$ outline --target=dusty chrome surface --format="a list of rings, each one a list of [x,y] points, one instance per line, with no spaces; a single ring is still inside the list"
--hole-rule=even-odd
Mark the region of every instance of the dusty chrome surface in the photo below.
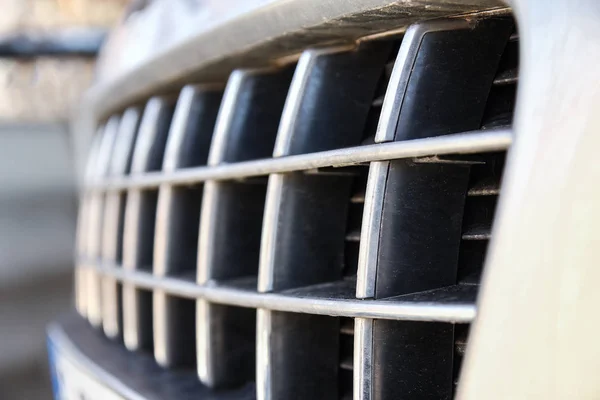
[[[290,1],[276,0],[253,0],[244,3],[216,0],[200,2],[181,1],[153,2],[145,8],[131,14],[111,35],[102,55],[97,82],[87,98],[86,107],[91,108],[96,116],[102,116],[153,92],[166,90],[185,79],[189,81],[223,81],[233,68],[265,66],[265,60],[273,62],[280,58],[297,54],[307,46],[316,43],[346,43],[358,38],[408,25],[418,20],[484,10],[505,6],[500,0],[453,0],[421,1],[359,0],[355,1],[313,0]]]
[[[375,290],[375,282],[376,268],[369,268],[377,263],[377,255],[379,244],[379,236],[384,198],[383,194],[387,178],[389,163],[385,161],[383,162],[373,162],[370,166],[369,173],[369,177],[365,194],[365,212],[362,223],[357,273],[357,277],[356,298],[373,298]]]
[[[190,280],[171,277],[158,277],[144,271],[128,271],[116,265],[96,265],[89,267],[94,271],[144,289],[157,290],[184,298],[201,299],[216,303],[241,307],[325,315],[416,321],[430,321],[464,323],[469,322],[475,317],[476,310],[474,304],[475,288],[470,285],[461,285],[403,296],[397,296],[379,300],[366,300],[356,299],[352,288],[353,282],[314,285],[310,287],[274,293],[261,293],[256,290],[256,279],[243,279],[218,284],[212,281],[201,286]]]
[[[354,349],[354,365],[359,366],[353,372],[353,388],[355,400],[366,400],[371,399],[372,394],[371,385],[372,376],[371,376],[373,356],[373,319],[365,318],[356,318],[354,330],[355,334]]]

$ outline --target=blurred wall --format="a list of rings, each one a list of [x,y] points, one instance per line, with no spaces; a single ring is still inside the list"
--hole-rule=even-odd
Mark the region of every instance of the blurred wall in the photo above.
[[[67,129],[71,111],[92,80],[94,57],[58,56],[10,57],[0,58],[0,399],[51,399],[45,348],[45,325],[58,314],[72,308],[72,263],[77,201],[74,165],[76,136]],[[0,0],[0,39],[20,34],[48,35],[69,30],[108,28],[116,21],[126,0]]]

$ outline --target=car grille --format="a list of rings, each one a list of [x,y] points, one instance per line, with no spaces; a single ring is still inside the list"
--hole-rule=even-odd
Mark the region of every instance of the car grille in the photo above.
[[[129,350],[127,362],[154,366],[139,370],[148,377],[168,371],[167,384],[187,393],[217,398],[291,399],[298,398],[389,399],[393,398],[444,399],[453,397],[475,307],[475,300],[498,197],[506,150],[509,145],[517,79],[518,39],[511,17],[495,16],[476,20],[450,19],[416,23],[401,34],[384,35],[352,45],[307,49],[296,61],[276,67],[233,71],[227,84],[186,85],[178,94],[156,96],[111,116],[98,128],[89,160],[79,217],[76,303],[79,313],[115,343]]]

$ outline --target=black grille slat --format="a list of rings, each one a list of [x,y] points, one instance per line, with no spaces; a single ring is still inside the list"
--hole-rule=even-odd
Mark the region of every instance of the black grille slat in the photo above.
[[[156,215],[157,220],[154,238],[153,273],[158,276],[176,276],[183,273],[196,271],[196,263],[200,210],[202,199],[202,186],[175,187],[164,185],[159,188]],[[213,130],[222,95],[220,90],[208,90],[202,87],[187,86],[181,92],[176,104],[172,123],[168,135],[162,168],[162,172],[169,172],[182,168],[206,165]],[[195,303],[190,300],[167,295],[156,290],[153,294],[153,311],[154,353],[158,363],[166,367],[195,367]]]
[[[261,254],[260,291],[281,290],[340,279],[343,273],[346,224],[355,168],[338,169],[270,176],[266,212],[272,219],[273,239],[263,236],[263,242],[273,240],[273,252]],[[391,50],[389,43],[372,43],[352,51],[331,50],[308,52],[301,57],[285,108],[274,154],[280,156],[299,154],[357,145],[363,140],[366,124],[378,84]],[[337,382],[338,366],[339,321],[335,318],[304,316],[260,310],[258,329],[271,331],[268,341],[258,343],[258,347],[268,351],[270,362],[267,370],[257,370],[260,389],[265,381],[266,388],[279,398],[301,397],[332,398],[339,397]],[[312,349],[300,355],[281,343],[303,343],[314,336],[320,339],[313,343]],[[305,79],[312,81],[299,93],[293,93]],[[323,348],[323,342],[335,347]],[[307,325],[299,323],[306,320]]]
[[[124,220],[125,216],[125,207],[127,196],[125,192],[113,192],[106,195],[105,225],[102,239],[103,243],[102,256],[103,261],[120,265],[122,261]],[[114,176],[121,176],[129,174],[141,112],[136,108],[130,108],[123,113],[117,134],[115,148],[110,168],[110,174]],[[122,317],[122,286],[116,280],[105,277],[102,283],[102,298],[103,326],[105,334],[112,338],[121,337],[123,328]]]
[[[208,181],[205,187],[206,202],[203,207],[200,236],[200,250],[197,278],[198,282],[220,281],[258,275],[259,250],[267,183],[268,179],[260,178],[224,182]],[[211,165],[243,161],[266,157],[272,154],[280,117],[293,73],[293,65],[279,70],[251,71],[235,71],[229,80],[215,130],[209,161]],[[198,372],[203,383],[213,388],[232,388],[253,380],[255,372],[256,313],[252,310],[213,304],[200,300],[197,304],[199,339],[202,343],[198,353]]]
[[[434,157],[413,162],[403,160],[391,161],[382,170],[387,174],[381,218],[380,237],[377,249],[377,266],[373,290],[374,298],[381,298],[449,286],[457,282],[461,239],[479,237],[477,229],[484,228],[483,236],[487,236],[491,222],[480,208],[465,205],[488,197],[468,197],[471,166],[476,162],[449,157]],[[406,60],[401,71],[406,76],[394,134],[386,140],[407,140],[448,134],[453,132],[479,128],[489,108],[485,100],[494,85],[494,77],[512,29],[512,20],[496,19],[479,24],[473,29],[449,25],[436,27],[435,22],[406,34],[419,42],[413,59]],[[388,399],[406,396],[425,399],[449,399],[453,392],[453,372],[454,330],[451,324],[373,320],[372,325],[372,369],[363,373],[370,374],[371,396],[375,399]]]
[[[158,196],[158,190],[147,190],[131,189],[127,194],[127,201],[125,212],[123,243],[123,265],[125,269],[151,271],[153,262],[155,221]],[[170,100],[162,98],[154,98],[149,101],[144,110],[133,155],[131,167],[131,175],[160,170],[162,164],[169,127],[173,112],[173,106]],[[125,345],[131,350],[148,349],[153,348],[152,309],[152,293],[124,283],[123,288],[123,323]]]

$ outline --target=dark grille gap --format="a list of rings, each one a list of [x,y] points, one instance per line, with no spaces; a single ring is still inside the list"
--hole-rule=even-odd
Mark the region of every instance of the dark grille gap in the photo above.
[[[505,153],[492,153],[478,156],[480,164],[474,164],[471,168],[469,188],[464,213],[462,233],[462,240],[459,253],[458,270],[458,283],[466,283],[475,284],[479,282],[488,242],[491,235],[491,227],[500,190],[501,177],[506,157]],[[475,235],[478,232],[480,236]]]
[[[346,225],[346,231],[344,253],[344,259],[342,275],[345,277],[355,276],[357,272],[358,257],[360,242],[360,237],[362,218],[364,207],[364,199],[367,179],[368,167],[364,166],[359,170],[357,175],[354,177],[352,185]]]
[[[354,346],[354,320],[350,318],[340,318],[340,356],[339,354],[340,364],[338,374],[338,384],[339,398],[343,400],[349,400],[353,398],[353,368]]]
[[[393,68],[398,51],[401,44],[401,39],[390,41],[391,50],[382,72],[376,87],[371,107],[368,113],[361,141],[361,144],[372,144],[374,141],[378,123],[380,118],[383,102],[390,79]]]
[[[501,188],[501,181],[506,159],[506,152],[477,155],[470,159],[477,162],[471,167],[469,188],[464,214],[462,240],[459,252],[457,282],[461,284],[479,284],[489,241],[491,237],[491,223],[495,215],[496,205]],[[518,35],[514,32],[504,51],[493,86],[490,92],[482,125],[483,129],[512,125],[518,79]],[[455,342],[453,376],[454,387],[456,391],[462,363],[468,342],[468,336],[470,324],[456,324],[455,329]],[[481,235],[467,235],[478,231]]]
[[[453,381],[454,389],[455,391],[458,384],[458,379],[460,375],[460,371],[466,350],[468,341],[468,337],[470,325],[468,324],[456,324],[454,327],[454,338],[453,371]]]
[[[462,240],[459,251],[457,278],[458,284],[479,284],[489,241],[491,237],[491,224],[494,218],[498,198],[501,188],[501,181],[506,159],[506,152],[485,154],[469,157],[476,163],[471,166],[469,188],[464,212]],[[482,124],[483,129],[512,125],[518,80],[518,65],[519,61],[518,36],[514,31],[504,50],[493,85],[489,94]],[[453,373],[454,390],[456,388],[464,355],[467,347],[470,324],[456,324],[454,333],[455,343]],[[474,235],[471,241],[465,234],[477,230],[484,235]]]
[[[176,367],[194,369],[196,364],[195,349],[195,301],[171,296],[155,292],[153,300],[154,313],[155,355],[160,365],[172,368]],[[155,238],[155,250],[157,240],[167,240],[171,243],[166,245],[168,250],[167,261],[169,268],[165,275],[176,276],[183,273],[195,271],[196,263],[198,224],[202,199],[202,185],[193,187],[175,188],[161,188],[160,196],[164,196],[169,190],[169,225],[163,232],[164,237]],[[162,336],[164,341],[160,345],[163,350],[159,352],[157,340]],[[164,333],[157,336],[157,329],[162,329]]]
[[[518,78],[518,64],[519,60],[518,47],[518,40],[514,38],[507,43],[502,56],[494,82],[487,100],[486,109],[482,123],[482,127],[485,129],[512,125]]]

